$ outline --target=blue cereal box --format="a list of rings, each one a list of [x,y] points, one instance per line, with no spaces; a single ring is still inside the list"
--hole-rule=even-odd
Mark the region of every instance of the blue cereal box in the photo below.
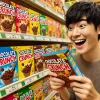
[[[65,83],[66,87],[70,88],[68,87],[70,87],[70,82],[72,81],[69,80],[69,76],[74,75],[83,76],[83,75],[80,70],[73,57],[70,52],[68,48],[65,48],[67,49],[57,51],[55,52],[50,53],[46,54],[43,54],[43,59],[45,63],[50,70],[51,71],[55,72],[56,74],[57,72],[57,77],[65,81],[66,85]]]
[[[9,47],[0,47],[0,88],[10,84],[14,82],[18,81],[18,63],[16,49],[18,47],[13,47],[7,46]]]

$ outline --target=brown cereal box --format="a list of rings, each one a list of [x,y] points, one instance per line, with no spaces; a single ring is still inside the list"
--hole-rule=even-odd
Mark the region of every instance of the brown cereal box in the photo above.
[[[29,34],[29,15],[28,8],[26,8],[20,5],[16,4],[16,32],[18,33]]]
[[[45,46],[41,45],[35,45],[34,48],[34,58],[35,68],[35,72],[39,72],[44,70],[43,69],[45,68],[45,66],[43,62],[42,55],[45,54]]]
[[[30,9],[29,8],[29,12],[30,22],[30,34],[35,35],[40,35],[40,30],[39,17],[39,13]]]
[[[69,76],[74,75],[76,75],[83,76],[83,75],[80,70],[73,57],[69,51],[67,47],[66,49],[62,50],[60,50],[56,52],[45,54],[43,54],[43,58],[45,63],[50,70],[56,73],[57,73],[57,77],[65,81],[65,86],[69,88],[70,86],[70,82],[72,81],[69,80]]]
[[[10,0],[4,0],[0,1],[0,31],[3,32],[8,32],[6,33],[11,32],[16,32],[15,18],[15,8],[12,4]]]
[[[23,79],[33,74],[34,72],[34,63],[33,50],[33,46],[19,46],[17,47],[18,59],[18,64],[19,76],[19,80]]]
[[[44,100],[43,90],[42,85],[42,81],[40,80],[32,84],[31,89],[33,90],[34,96],[34,100]]]

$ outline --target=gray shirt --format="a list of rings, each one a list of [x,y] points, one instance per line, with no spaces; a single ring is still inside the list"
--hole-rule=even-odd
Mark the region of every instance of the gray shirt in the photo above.
[[[97,92],[100,93],[100,60],[96,62],[91,63],[84,60],[81,55],[78,54],[74,56],[75,60],[83,74],[92,81],[93,84]],[[73,91],[71,90],[73,89],[69,89],[70,94],[71,96],[70,100],[82,100],[76,96],[75,95]]]

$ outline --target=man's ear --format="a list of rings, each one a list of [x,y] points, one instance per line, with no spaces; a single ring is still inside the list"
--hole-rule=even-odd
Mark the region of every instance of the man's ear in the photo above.
[[[97,28],[98,36],[100,33],[100,24]]]

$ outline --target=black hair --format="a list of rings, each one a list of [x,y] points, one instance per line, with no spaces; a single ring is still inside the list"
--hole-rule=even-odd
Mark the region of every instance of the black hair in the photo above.
[[[68,25],[70,24],[78,22],[83,16],[85,16],[87,21],[89,24],[92,23],[93,23],[96,30],[97,30],[97,28],[100,24],[100,10],[96,4],[92,2],[86,2],[80,1],[82,2],[77,2],[71,6],[68,10],[66,14],[66,27],[70,26]],[[99,34],[98,39],[100,39],[100,35]]]

